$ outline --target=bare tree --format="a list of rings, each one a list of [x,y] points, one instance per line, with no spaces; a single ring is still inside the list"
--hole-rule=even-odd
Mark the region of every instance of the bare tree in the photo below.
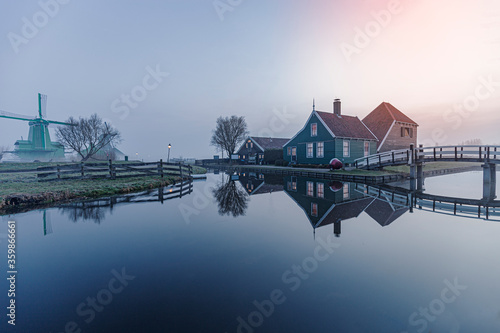
[[[73,125],[69,126],[64,126],[56,129],[56,134],[60,142],[65,146],[73,150],[81,157],[82,161],[86,161],[108,145],[112,145],[121,142],[121,137],[120,132],[102,120],[97,114],[92,114],[89,119],[83,118],[77,120],[71,116],[66,122]]]
[[[211,140],[211,144],[226,153],[229,158],[235,152],[236,148],[246,137],[248,135],[247,126],[244,116],[238,117],[234,115],[230,117],[219,117],[216,122],[216,128],[213,133]]]

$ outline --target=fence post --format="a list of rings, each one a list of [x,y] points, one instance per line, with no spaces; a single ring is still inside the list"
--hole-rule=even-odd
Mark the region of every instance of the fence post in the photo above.
[[[83,180],[84,176],[84,162],[81,162],[81,169],[80,167],[81,171],[81,177]]]
[[[158,170],[159,173],[162,179],[164,177],[163,166],[163,161],[164,160],[160,159]]]
[[[115,178],[113,176],[113,168],[112,161],[113,160],[109,159],[109,171],[110,177],[111,179]]]
[[[57,164],[57,178],[60,179],[61,177],[60,170],[60,166],[61,165]]]
[[[454,151],[455,149],[455,161],[459,160],[458,159],[458,149],[455,145]]]

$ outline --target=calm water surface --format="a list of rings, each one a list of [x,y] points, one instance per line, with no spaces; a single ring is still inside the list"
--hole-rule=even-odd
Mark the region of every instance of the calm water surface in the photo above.
[[[500,223],[417,209],[410,212],[406,206],[374,198],[365,186],[306,178],[243,174],[234,183],[224,174],[209,174],[206,181],[194,182],[194,192],[181,198],[157,202],[115,204],[111,207],[89,208],[61,207],[10,216],[17,221],[16,327],[7,326],[6,312],[8,284],[5,278],[0,282],[2,309],[1,332],[368,332],[500,332]],[[426,179],[426,193],[480,199],[482,195],[482,173],[473,172]],[[0,259],[3,277],[7,276],[7,217],[3,217],[0,231]]]

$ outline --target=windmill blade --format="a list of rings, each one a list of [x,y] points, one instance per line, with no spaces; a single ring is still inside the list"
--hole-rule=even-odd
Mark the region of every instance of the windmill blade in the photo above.
[[[31,121],[37,118],[35,117],[31,117],[17,114],[5,111],[0,110],[0,117],[5,118],[21,120],[27,121]]]
[[[76,126],[77,124],[68,123],[64,122],[54,121],[48,120],[44,120],[47,122],[51,124],[61,125]]]
[[[46,117],[47,98],[47,95],[38,93],[39,101],[39,114],[40,118],[42,118]]]

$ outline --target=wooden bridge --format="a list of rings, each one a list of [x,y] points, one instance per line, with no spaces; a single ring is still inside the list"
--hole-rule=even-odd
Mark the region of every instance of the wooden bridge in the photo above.
[[[500,146],[482,145],[463,145],[461,146],[448,146],[422,147],[390,151],[367,156],[356,160],[354,164],[356,168],[363,169],[378,169],[386,166],[409,165],[417,163],[446,161],[447,162],[478,162],[500,164]]]

